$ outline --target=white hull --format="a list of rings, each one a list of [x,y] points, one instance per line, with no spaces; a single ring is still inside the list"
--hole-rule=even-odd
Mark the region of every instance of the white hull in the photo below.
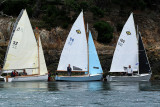
[[[151,77],[151,74],[139,74],[141,75],[129,76],[109,76],[109,75],[106,77],[107,81],[127,81],[125,82],[130,81],[149,81]]]
[[[90,75],[82,76],[56,76],[55,79],[57,81],[75,81],[76,82],[81,81],[79,82],[84,81],[100,81],[102,78],[102,74],[95,74],[97,75],[92,75],[88,76]]]
[[[0,81],[4,81],[4,77],[0,76]]]
[[[12,77],[8,78],[8,82],[21,82],[34,81],[47,81],[48,79],[48,75],[39,75],[35,76],[24,76]],[[6,78],[4,77],[5,82],[6,82]]]

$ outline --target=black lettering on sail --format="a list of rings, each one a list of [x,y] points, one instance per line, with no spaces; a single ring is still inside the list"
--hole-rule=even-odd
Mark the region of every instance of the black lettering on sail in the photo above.
[[[18,44],[18,42],[14,41],[13,42],[12,47],[16,49]]]
[[[95,69],[99,69],[99,67],[92,67]]]

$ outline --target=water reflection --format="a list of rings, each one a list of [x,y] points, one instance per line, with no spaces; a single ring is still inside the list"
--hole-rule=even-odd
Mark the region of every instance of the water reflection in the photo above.
[[[11,90],[18,89],[22,91],[47,91],[47,85],[48,87],[47,83],[49,82],[12,82],[8,83],[2,82],[0,84],[0,90],[5,90],[3,89]]]
[[[103,87],[103,82],[53,82],[48,84],[49,91],[82,91],[93,90],[97,91],[95,90],[101,90]]]
[[[109,84],[110,90],[115,91],[139,91],[139,83],[137,82],[110,82]]]
[[[44,91],[138,91],[160,91],[160,83],[159,81],[155,82],[103,82],[99,81],[97,82],[14,82],[10,83],[0,82],[0,90],[2,90],[8,88],[17,88],[34,89],[42,89]]]
[[[121,106],[134,106],[132,107],[139,106],[155,106],[159,107],[160,101],[159,102],[160,96],[160,83],[158,82],[104,82],[101,81],[97,82],[16,82],[8,83],[0,82],[0,107],[7,106],[18,106],[18,107],[22,105],[24,106],[28,106],[28,105],[36,107],[43,106],[73,106],[94,107],[100,106],[109,107],[116,107],[120,105]]]
[[[160,91],[160,82],[159,81],[156,81],[152,82],[141,82],[139,83],[139,87],[140,91]]]

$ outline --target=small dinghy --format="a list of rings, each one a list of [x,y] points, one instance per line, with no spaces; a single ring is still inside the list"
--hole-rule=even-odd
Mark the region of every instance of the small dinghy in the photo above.
[[[151,72],[150,64],[149,63],[144,46],[142,41],[141,34],[140,34],[137,29],[137,36],[136,38],[136,33],[133,16],[133,14],[132,12],[126,23],[124,26],[118,41],[117,44],[114,54],[110,70],[109,72],[116,73],[114,72],[120,73],[120,72],[122,73],[126,72],[128,66],[130,65],[132,69],[133,70],[133,74],[132,76],[111,76],[109,75],[106,77],[107,81],[149,81],[152,73]],[[134,72],[138,72],[136,73],[134,73]]]
[[[45,61],[42,47],[41,42],[39,35],[39,32],[37,35],[37,41],[36,39],[31,26],[26,10],[22,10],[15,23],[13,29],[10,39],[10,42],[8,46],[4,62],[3,70],[2,75],[6,73],[6,74],[11,73],[15,70],[18,75],[13,77],[9,76],[9,75],[3,78],[6,82],[19,81],[47,81],[48,77],[46,65]],[[20,75],[20,74],[25,71],[25,75]]]
[[[70,63],[72,70],[72,72],[85,72],[85,75],[73,76],[60,76],[56,75],[55,80],[60,81],[97,81],[102,79],[102,73],[103,73],[102,69],[98,56],[94,43],[91,33],[89,33],[88,44],[87,43],[84,20],[83,16],[83,12],[82,11],[73,25],[67,39],[62,52],[61,55],[57,71],[62,71],[67,72],[67,67]]]

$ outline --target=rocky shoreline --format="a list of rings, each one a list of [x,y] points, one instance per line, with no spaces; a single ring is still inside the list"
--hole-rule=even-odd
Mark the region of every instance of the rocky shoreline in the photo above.
[[[160,16],[155,14],[156,13],[152,12],[152,16],[146,13],[138,12],[135,11],[135,24],[139,24],[139,28],[141,32],[143,41],[145,46],[148,57],[151,65],[152,73],[153,74],[151,80],[160,80],[160,35]],[[40,28],[40,34],[42,42],[45,58],[48,69],[49,70],[50,70],[54,75],[57,68],[61,52],[63,48],[66,39],[72,25],[71,25],[66,29],[64,29],[60,27],[53,28],[49,31],[44,28]],[[89,28],[91,29],[97,51],[98,52],[100,61],[104,72],[104,76],[107,74],[110,68],[111,63],[113,54],[116,44],[118,38],[121,31],[117,31],[116,24],[117,23],[121,22],[124,24],[127,18],[127,16],[123,17],[118,17],[118,13],[114,12],[114,14],[110,13],[110,16],[105,17],[107,18],[102,18],[101,20],[108,22],[113,26],[114,30],[114,37],[111,43],[107,44],[103,44],[96,41],[97,39],[98,33],[93,27],[94,19],[88,17],[93,15],[90,14],[92,13],[84,13],[90,15],[84,17],[89,20],[90,19],[89,24]],[[0,16],[0,63],[2,66],[6,50],[10,36],[12,29],[14,23],[16,18],[11,18]],[[33,30],[35,26],[37,26],[38,21],[34,19],[30,19],[33,27]]]

